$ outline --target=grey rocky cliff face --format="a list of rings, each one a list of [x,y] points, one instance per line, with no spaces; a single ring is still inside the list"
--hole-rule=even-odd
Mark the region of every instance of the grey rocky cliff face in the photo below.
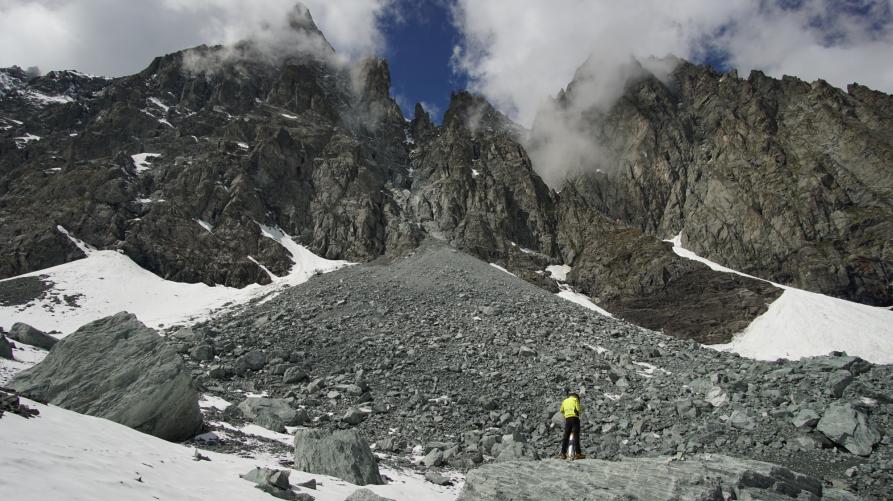
[[[573,81],[559,101],[558,108],[580,114],[581,130],[601,152],[601,159],[591,161],[578,181],[588,184],[588,201],[606,215],[664,239],[682,232],[684,245],[699,254],[739,270],[775,281],[870,304],[883,305],[893,303],[893,256],[886,242],[893,240],[893,176],[889,175],[893,154],[893,97],[852,84],[846,93],[821,81],[810,84],[788,76],[778,81],[755,71],[746,79],[680,61],[663,82],[643,68],[629,81],[622,97],[608,109],[576,104],[586,81]],[[548,131],[534,127],[532,138],[543,140]]]
[[[486,259],[506,258],[518,246],[533,250],[547,257],[555,254],[553,194],[533,171],[530,160],[518,140],[513,124],[482,99],[466,93],[458,93],[453,96],[442,127],[431,133],[427,113],[419,115],[413,124],[414,128],[427,132],[410,153],[414,173],[407,203],[409,213],[429,234]]]

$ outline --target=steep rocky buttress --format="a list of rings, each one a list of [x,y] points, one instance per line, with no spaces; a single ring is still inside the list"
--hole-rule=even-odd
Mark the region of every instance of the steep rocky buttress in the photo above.
[[[582,135],[601,155],[587,159],[588,164],[575,171],[570,180],[590,204],[604,214],[661,239],[681,233],[683,246],[732,268],[778,282],[869,304],[886,306],[893,303],[893,181],[893,97],[853,83],[845,92],[820,80],[810,84],[790,76],[777,81],[755,70],[744,80],[734,72],[724,74],[680,60],[650,60],[641,65],[633,60],[622,96],[607,107],[604,103],[592,104],[586,90],[599,69],[584,66],[556,102],[555,112],[574,121],[574,132]],[[533,144],[561,140],[551,136],[549,114],[542,114],[532,132]],[[675,68],[668,73],[648,70],[669,63]]]

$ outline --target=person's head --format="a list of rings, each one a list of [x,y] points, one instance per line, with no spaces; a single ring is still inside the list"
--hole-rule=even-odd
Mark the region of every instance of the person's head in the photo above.
[[[575,392],[571,392],[570,394],[569,392],[569,396],[573,397],[579,400],[580,400],[580,398],[579,394]]]

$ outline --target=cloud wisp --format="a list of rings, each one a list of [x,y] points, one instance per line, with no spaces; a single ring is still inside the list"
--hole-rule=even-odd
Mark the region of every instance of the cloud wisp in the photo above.
[[[122,2],[115,0],[0,0],[0,66],[39,66],[42,70],[71,69],[109,76],[121,76],[139,71],[155,56],[202,44],[233,44],[244,39],[253,39],[262,45],[279,50],[294,42],[286,20],[297,2],[293,0],[260,0],[249,2],[234,0],[145,0],[138,2]],[[303,0],[317,24],[341,58],[353,60],[363,56],[380,53],[386,41],[379,28],[381,17],[391,15],[396,0]]]
[[[630,81],[648,73],[662,79],[674,68],[674,55],[696,62],[707,62],[737,69],[745,76],[754,68],[773,76],[793,75],[809,81],[821,78],[841,88],[855,81],[883,91],[893,92],[893,67],[888,63],[893,50],[893,0],[855,0],[847,3],[830,0],[732,0],[721,2],[702,0],[614,2],[609,0],[596,0],[543,3],[508,0],[457,0],[453,11],[454,23],[463,37],[452,58],[453,70],[468,77],[472,91],[483,95],[499,109],[526,127],[535,126],[527,145],[536,170],[552,188],[560,188],[565,179],[585,170],[612,170],[610,149],[599,143],[592,126],[593,115],[607,112]],[[574,79],[574,88],[562,91]],[[551,99],[561,91],[561,100]]]
[[[520,2],[513,0],[457,0],[453,11],[455,23],[463,38],[454,51],[454,70],[468,76],[473,91],[483,94],[505,113],[529,127],[544,101],[568,84],[580,64],[591,57],[601,62],[602,72],[609,73],[627,63],[631,56],[640,59],[673,55],[698,62],[718,59],[745,74],[755,68],[773,76],[792,75],[808,80],[822,78],[840,87],[855,81],[880,90],[893,92],[893,67],[888,62],[893,49],[893,0],[856,0],[848,3],[829,0],[731,0],[720,2],[701,0],[616,2],[605,0],[554,2]]]

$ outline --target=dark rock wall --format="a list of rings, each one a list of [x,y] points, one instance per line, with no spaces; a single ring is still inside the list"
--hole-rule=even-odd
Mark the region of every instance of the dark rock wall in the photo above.
[[[12,276],[78,259],[84,254],[58,230],[59,225],[97,249],[120,249],[140,265],[168,279],[240,286],[271,281],[265,269],[282,276],[292,265],[286,250],[264,235],[261,225],[277,226],[321,257],[359,261],[406,254],[429,235],[491,262],[499,262],[526,279],[554,292],[558,285],[541,272],[548,264],[572,264],[570,283],[618,315],[654,329],[707,342],[728,341],[778,296],[779,290],[763,282],[721,274],[676,256],[660,238],[682,231],[687,248],[758,275],[868,302],[889,300],[890,185],[890,137],[890,97],[856,86],[846,95],[823,84],[771,80],[756,74],[743,81],[682,62],[665,84],[653,77],[640,77],[608,112],[585,111],[592,139],[605,146],[604,172],[579,176],[556,194],[539,177],[523,144],[527,133],[481,98],[462,91],[454,94],[441,127],[419,106],[409,122],[389,94],[390,77],[386,61],[371,58],[349,67],[334,61],[327,52],[286,54],[270,62],[248,42],[233,47],[199,47],[160,57],[139,74],[110,81],[70,72],[31,77],[16,69],[3,70],[9,77],[0,105],[0,276]],[[63,97],[64,103],[36,101],[33,92]],[[140,153],[159,154],[139,166],[131,156]],[[559,99],[571,104],[574,85]],[[22,143],[28,133],[41,139]]]
[[[682,231],[684,245],[699,254],[745,272],[780,282],[861,302],[882,305],[893,303],[893,256],[889,242],[893,241],[893,97],[852,84],[846,93],[821,81],[810,84],[788,76],[778,81],[755,71],[745,80],[733,73],[721,75],[706,67],[681,62],[664,82],[649,74],[629,82],[623,97],[607,111],[581,110],[590,136],[606,153],[582,178],[588,200],[605,214],[665,239]],[[574,83],[562,98],[565,107],[574,107]]]

